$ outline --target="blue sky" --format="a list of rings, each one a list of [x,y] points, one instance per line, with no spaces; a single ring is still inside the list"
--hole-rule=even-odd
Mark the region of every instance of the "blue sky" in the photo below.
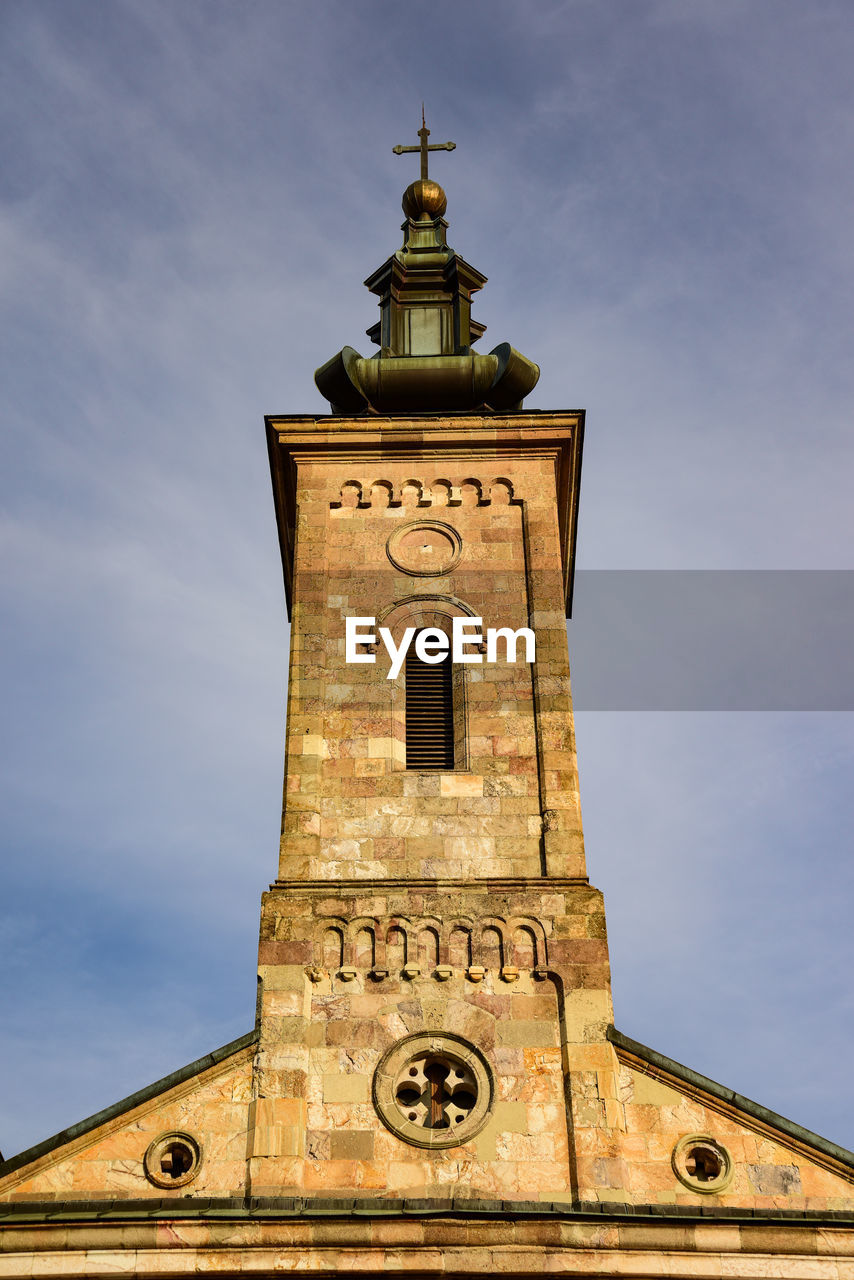
[[[489,327],[485,348],[507,339],[543,367],[530,407],[588,409],[578,562],[585,569],[852,569],[852,245],[854,12],[847,0],[590,0],[432,4],[423,20],[395,3],[181,0],[5,0],[1,7],[3,160],[0,176],[3,700],[0,1145],[7,1156],[246,1031],[253,1022],[258,895],[276,873],[288,639],[263,430],[263,413],[324,412],[312,372],[346,342],[366,352],[376,307],[360,282],[399,244],[400,194],[417,169],[391,146],[414,142],[423,98],[434,138],[458,143],[433,165],[448,194],[449,241],[490,279],[474,311]],[[854,732],[850,713],[583,712],[577,721],[590,876],[606,893],[619,1029],[851,1147],[854,1117],[844,1105],[854,1038],[851,841]]]

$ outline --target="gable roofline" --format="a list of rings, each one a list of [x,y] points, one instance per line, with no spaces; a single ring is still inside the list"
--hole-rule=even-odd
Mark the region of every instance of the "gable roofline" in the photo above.
[[[725,1105],[727,1111],[737,1111],[752,1120],[766,1133],[770,1131],[813,1156],[820,1155],[825,1158],[821,1163],[835,1166],[833,1172],[843,1172],[849,1176],[854,1172],[854,1152],[836,1144],[729,1088],[621,1033],[613,1025],[606,1029],[606,1035],[617,1051],[619,1057],[629,1065],[653,1069],[650,1073],[666,1082],[668,1077]]]
[[[198,1075],[255,1043],[259,1036],[259,1030],[256,1026],[248,1033],[175,1071],[28,1149],[14,1156],[0,1162],[0,1178],[44,1156],[112,1120]]]

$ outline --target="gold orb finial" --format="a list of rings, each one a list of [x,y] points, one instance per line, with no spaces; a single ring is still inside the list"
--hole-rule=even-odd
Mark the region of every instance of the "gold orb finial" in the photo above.
[[[447,209],[447,199],[443,188],[434,180],[427,178],[421,178],[410,184],[404,193],[402,200],[402,208],[405,215],[412,220],[431,219],[442,216]]]

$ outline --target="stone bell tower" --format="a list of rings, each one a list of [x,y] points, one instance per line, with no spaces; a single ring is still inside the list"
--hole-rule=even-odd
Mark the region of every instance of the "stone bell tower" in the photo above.
[[[611,1014],[603,906],[586,877],[578,795],[565,620],[571,593],[584,414],[525,412],[521,399],[536,384],[539,368],[505,343],[483,356],[472,350],[485,328],[471,319],[471,296],[486,280],[446,244],[445,192],[426,175],[426,128],[421,127],[422,177],[403,194],[404,244],[365,283],[379,297],[380,321],[367,332],[381,349],[371,360],[346,347],[315,375],[334,417],[269,417],[267,430],[292,632],[283,825],[278,879],[264,899],[260,955],[261,1036],[251,1185],[258,1196],[300,1190],[571,1200],[580,1174],[572,1131],[605,1118],[572,1106],[566,1083],[611,1061],[605,1034]],[[381,627],[398,647],[408,631],[449,643],[455,624],[476,640],[444,672],[411,656],[394,679]],[[534,655],[477,639],[498,628],[531,630],[537,643]],[[347,618],[373,619],[374,629],[347,662]]]

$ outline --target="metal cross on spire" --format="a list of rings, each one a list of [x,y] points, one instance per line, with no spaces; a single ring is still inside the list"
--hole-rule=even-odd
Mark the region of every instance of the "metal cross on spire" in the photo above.
[[[422,102],[422,126],[418,133],[421,143],[417,146],[410,146],[396,145],[393,149],[394,154],[400,155],[406,153],[420,152],[421,166],[421,179],[428,179],[428,152],[442,150],[453,151],[457,145],[450,141],[440,144],[428,144],[427,140],[430,135],[430,131],[426,126],[424,111],[424,106]]]

